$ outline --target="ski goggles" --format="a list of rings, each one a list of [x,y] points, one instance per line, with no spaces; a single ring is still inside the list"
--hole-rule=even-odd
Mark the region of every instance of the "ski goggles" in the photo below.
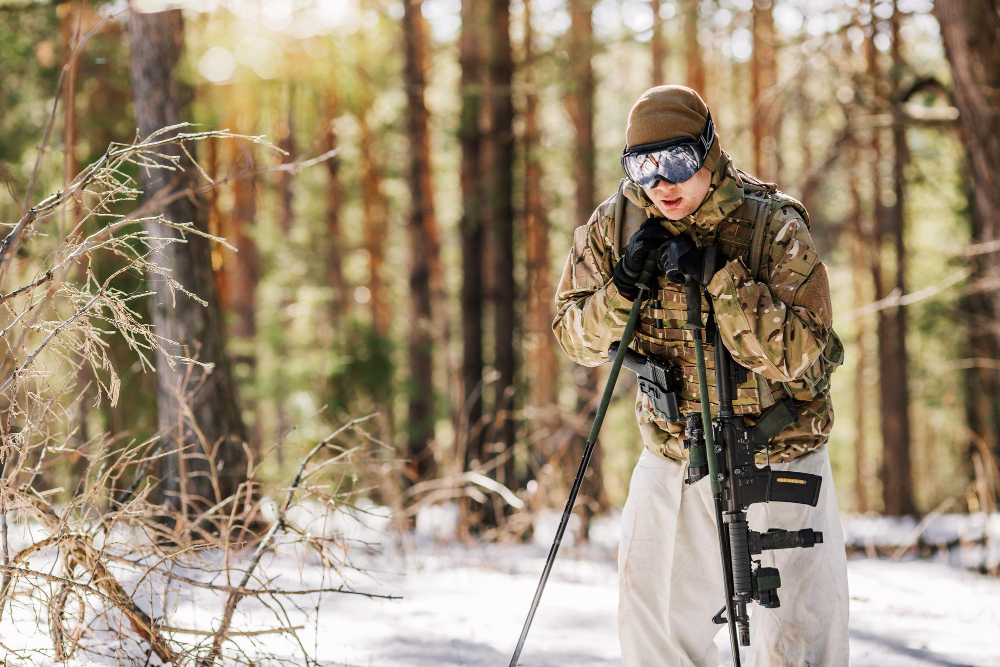
[[[644,188],[654,188],[661,179],[671,183],[683,183],[692,177],[702,166],[715,138],[714,124],[710,112],[698,139],[679,138],[657,143],[639,145],[623,149],[621,160],[624,172],[631,181]]]

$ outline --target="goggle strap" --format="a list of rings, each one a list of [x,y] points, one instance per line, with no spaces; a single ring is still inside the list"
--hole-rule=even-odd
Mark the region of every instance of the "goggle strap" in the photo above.
[[[711,112],[708,111],[706,122],[699,136],[699,143],[702,148],[702,163],[707,156],[710,148],[715,138],[714,123],[711,116]]]

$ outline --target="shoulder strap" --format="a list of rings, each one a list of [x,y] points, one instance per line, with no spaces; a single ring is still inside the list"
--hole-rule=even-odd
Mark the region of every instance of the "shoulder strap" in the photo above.
[[[754,279],[760,280],[759,271],[764,258],[765,243],[768,239],[767,232],[772,214],[784,206],[791,206],[801,215],[808,229],[810,225],[809,215],[803,204],[796,199],[780,191],[772,184],[762,184],[768,186],[762,191],[744,192],[746,199],[756,201],[757,207],[754,217],[754,225],[747,259],[747,267]],[[758,394],[762,410],[769,408],[776,400],[773,395],[767,381],[763,376],[757,375]],[[841,341],[831,329],[831,341],[828,341],[827,348],[840,346],[840,364],[843,359]],[[826,366],[830,373],[839,364],[833,361]],[[786,387],[786,394],[790,396],[792,392]],[[836,349],[831,356],[837,357]],[[758,180],[751,188],[757,186]],[[828,378],[824,378],[824,382],[828,382]],[[825,391],[825,385],[821,391]]]
[[[753,279],[759,279],[758,273],[762,262],[765,238],[772,207],[770,197],[746,197],[757,202],[757,207],[754,217],[754,223],[748,257],[748,268]]]
[[[622,188],[624,184],[624,178],[620,182],[615,202],[614,213],[611,234],[614,247],[614,252],[616,260],[620,254],[621,242],[621,222],[625,216],[625,208],[628,202],[626,197],[624,196]]]
[[[753,228],[749,250],[746,258],[750,274],[754,280],[760,280],[759,271],[762,262],[766,232],[771,214],[774,209],[774,201],[771,196],[774,193],[766,188],[756,190],[753,186],[760,186],[759,181],[744,191],[745,202],[756,206],[753,216]],[[767,410],[777,403],[766,378],[758,374],[756,380],[760,405],[762,410]]]
[[[764,181],[736,167],[736,172],[742,185],[745,189],[756,190],[765,195],[769,195],[777,191],[777,187],[776,183]]]
[[[764,241],[770,215],[773,211],[773,195],[778,191],[775,183],[763,181],[737,168],[737,172],[744,187],[744,197],[748,204],[752,201],[756,208],[752,214],[753,228],[750,247],[746,259],[751,275],[756,279],[762,261]],[[751,215],[746,217],[751,220]]]
[[[773,213],[783,206],[791,206],[799,213],[808,228],[810,227],[810,221],[808,213],[803,204],[796,199],[774,188],[759,192],[749,193],[745,192],[745,197],[759,202],[754,218],[754,225],[747,262],[751,274],[756,278],[763,260],[765,243],[770,219]],[[769,186],[773,184],[763,184]]]
[[[616,261],[621,258],[621,253],[631,237],[648,217],[644,211],[633,203],[624,195],[623,190],[625,179],[621,179],[616,197],[611,232],[611,237],[613,245],[613,257]]]

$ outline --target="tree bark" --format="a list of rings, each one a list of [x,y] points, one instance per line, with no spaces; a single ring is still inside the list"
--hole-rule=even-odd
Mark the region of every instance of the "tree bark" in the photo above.
[[[973,244],[996,243],[1000,237],[1000,224],[997,213],[1000,209],[1000,69],[997,65],[1000,60],[1000,8],[995,0],[953,0],[935,3],[933,10],[939,22],[946,54],[951,65],[954,101],[960,112],[960,133],[967,160],[966,185],[970,202]],[[996,398],[1000,393],[1000,376],[996,365],[1000,355],[1000,293],[996,286],[1000,277],[1000,252],[987,252],[971,257],[975,272],[971,281],[972,291],[965,305],[969,328],[971,364],[966,372],[967,422],[973,438],[981,438],[996,459],[1000,462],[1000,403]]]
[[[664,73],[665,49],[665,38],[663,34],[664,24],[660,14],[661,6],[661,0],[650,0],[651,7],[653,14],[653,21],[651,43],[652,69],[652,86],[659,86],[665,84]]]
[[[233,203],[226,235],[237,251],[229,254],[227,287],[229,300],[219,300],[222,310],[229,313],[230,355],[234,363],[248,366],[252,373],[257,361],[255,343],[256,331],[256,290],[261,275],[260,256],[252,231],[256,225],[258,206],[258,178],[256,174],[255,146],[252,142],[232,140],[226,143],[229,153],[229,173],[240,176],[232,182]],[[255,91],[243,84],[232,84],[232,97],[241,99],[242,105],[230,107],[227,126],[237,133],[249,135],[256,134],[255,115],[249,111],[255,108],[254,99]],[[248,425],[247,434],[252,453],[259,453],[260,433],[255,422]],[[258,413],[256,399],[252,397],[244,401],[244,407],[253,413]]]
[[[774,180],[777,175],[777,138],[773,97],[773,88],[776,82],[775,36],[773,25],[773,2],[769,0],[754,0],[752,8],[752,24],[753,50],[751,56],[751,98],[752,116],[751,131],[755,175],[765,180]]]
[[[157,403],[160,437],[169,440],[169,448],[188,447],[184,454],[169,456],[163,485],[167,500],[187,513],[184,497],[199,509],[232,495],[246,478],[246,461],[243,448],[247,436],[226,351],[224,326],[213,279],[210,246],[203,237],[188,234],[185,243],[173,243],[154,253],[151,259],[170,271],[170,275],[207,302],[207,307],[182,294],[172,294],[160,275],[148,276],[153,294],[150,306],[154,326],[168,352],[195,358],[202,364],[211,364],[211,371],[200,365],[178,364],[172,367],[162,352],[157,354]],[[174,73],[183,48],[183,24],[180,10],[148,14],[132,11],[129,18],[130,66],[137,125],[142,136],[182,120],[181,88]],[[204,230],[203,210],[191,198],[181,198],[159,212],[174,222],[192,222]],[[157,190],[175,184],[176,172],[142,172],[141,176],[147,199]],[[151,222],[146,225],[151,236],[180,236],[176,230]],[[180,188],[195,181],[196,175],[191,167],[182,174]],[[165,147],[186,162],[179,147]],[[212,478],[218,478],[218,493],[213,489]]]
[[[868,361],[866,318],[860,316],[854,320],[857,353],[855,357],[854,398],[853,410],[855,423],[854,452],[855,477],[853,487],[856,511],[863,513],[869,510],[867,487],[868,467],[867,460],[866,421],[868,400],[865,377]],[[849,169],[851,196],[850,226],[852,249],[852,285],[855,297],[855,307],[861,307],[868,302],[865,277],[868,242],[862,223],[863,215],[863,202],[858,169]],[[858,148],[856,139],[852,136],[850,144],[853,165],[863,164],[862,155]]]
[[[705,94],[706,80],[704,65],[699,37],[698,16],[698,0],[691,0],[685,4],[684,12],[684,27],[686,58],[686,81],[688,86],[703,95]]]
[[[905,338],[906,330],[905,308],[897,307],[878,310],[879,401],[881,416],[882,458],[880,473],[884,514],[895,516],[915,513],[912,477],[907,363]],[[893,120],[891,132],[892,163],[895,203],[888,208],[883,205],[880,192],[880,172],[878,166],[882,158],[878,134],[876,129],[876,158],[873,169],[874,199],[874,221],[872,274],[878,300],[885,298],[894,290],[905,293],[905,251],[904,222],[905,186],[904,170],[907,159],[903,121],[900,105],[898,80],[903,64],[898,51],[898,27],[891,23],[893,60],[888,91],[882,83],[884,79],[873,42],[876,24],[872,15],[868,55],[869,74],[875,90],[875,98],[890,107]],[[891,282],[883,269],[885,256],[893,258],[895,269]],[[887,235],[891,243],[886,243]]]
[[[496,442],[495,447],[496,456],[505,456],[505,462],[495,469],[497,481],[516,491],[514,450],[516,430],[514,382],[515,364],[515,305],[516,286],[514,278],[513,172],[514,144],[512,86],[513,64],[509,31],[509,0],[490,0],[490,50],[487,65],[489,79],[490,151],[489,197],[494,279],[494,368],[498,374],[494,396]]]
[[[225,268],[226,260],[222,247],[212,247],[211,252],[211,258],[214,275],[214,282],[221,309],[225,312],[229,302],[228,287],[229,283],[227,272]],[[219,188],[211,188],[207,194],[207,215],[206,222],[209,233],[216,236],[227,237],[219,200]],[[220,147],[221,139],[213,137],[207,140],[206,172],[213,182],[218,179],[220,171]]]
[[[362,204],[364,223],[364,245],[369,257],[367,286],[370,292],[370,304],[371,320],[374,331],[380,336],[388,336],[391,317],[382,274],[385,260],[386,213],[377,158],[367,108],[359,114],[360,141]]]
[[[75,9],[71,2],[57,8],[60,16],[60,33],[64,55],[62,65],[69,66],[64,86],[63,115],[63,152],[64,156],[63,175],[64,190],[78,173],[78,165],[76,157],[77,135],[77,111],[76,96],[78,61],[74,59],[71,63],[72,52],[85,29],[83,19],[87,11],[86,2],[82,2]],[[63,209],[61,235],[69,233],[71,224],[75,225],[77,206],[74,202]]]
[[[898,307],[886,312],[886,329],[882,338],[885,342],[887,357],[883,359],[885,376],[883,380],[883,429],[884,451],[883,489],[887,514],[912,514],[916,512],[913,486],[912,451],[909,406],[906,308]],[[909,157],[906,141],[900,82],[905,64],[902,59],[899,25],[901,19],[896,2],[890,22],[892,69],[890,76],[892,97],[892,117],[893,175],[895,202],[890,210],[892,229],[892,249],[895,262],[894,290],[900,294],[906,294],[905,203],[906,189],[905,170]]]
[[[485,460],[483,425],[481,421],[483,414],[483,282],[482,267],[484,222],[480,213],[484,207],[482,183],[482,145],[481,116],[483,108],[483,65],[480,51],[485,31],[481,19],[483,8],[480,0],[462,0],[462,24],[459,42],[461,72],[460,93],[462,104],[459,132],[462,154],[460,177],[463,211],[460,226],[462,254],[462,276],[461,299],[463,352],[461,393],[462,402],[457,411],[457,430],[459,434],[461,461],[464,471],[478,468]],[[463,527],[468,528],[480,520],[470,498],[463,500]]]
[[[282,163],[287,164],[293,163],[296,158],[296,144],[294,110],[295,84],[289,83],[285,88],[286,99],[282,110],[277,129],[278,147],[286,152],[282,157]],[[292,187],[293,174],[287,170],[279,173],[277,178],[280,204],[279,215],[279,222],[282,233],[286,238],[291,232],[295,222],[294,203],[294,195]],[[329,170],[333,158],[325,163]]]
[[[524,0],[524,77],[525,85],[524,130],[524,231],[527,277],[526,329],[530,336],[531,376],[530,384],[534,408],[544,410],[555,410],[557,400],[559,371],[551,325],[554,315],[554,279],[551,271],[549,233],[549,223],[543,203],[541,185],[543,173],[540,157],[540,133],[538,125],[538,95],[535,87],[533,37],[531,25],[531,0]]]
[[[77,110],[76,97],[78,60],[69,61],[77,42],[85,28],[83,20],[87,10],[87,2],[82,2],[76,7],[70,2],[57,8],[60,19],[60,34],[64,56],[63,65],[69,65],[65,82],[63,106],[63,190],[78,174],[78,164],[76,156],[77,136]],[[85,472],[88,462],[82,451],[89,439],[89,423],[90,407],[94,402],[94,374],[88,365],[82,364],[77,371],[77,390],[81,393],[76,403],[76,428],[71,437],[71,449],[81,453],[74,462],[73,471],[75,476],[80,476]],[[74,201],[62,209],[60,236],[68,235],[77,222],[79,208]],[[83,225],[73,236],[73,242],[79,242],[83,235]],[[78,266],[74,271],[85,280],[85,266]]]
[[[340,224],[343,201],[343,189],[340,179],[340,168],[341,164],[339,155],[335,155],[324,162],[327,174],[326,199],[326,235],[327,251],[326,255],[327,283],[332,291],[331,308],[331,329],[336,331],[340,322],[349,314],[351,299],[349,299],[343,271],[343,238]],[[338,147],[338,141],[333,123],[338,111],[338,102],[335,94],[331,89],[328,93],[327,111],[325,115],[327,126],[323,135],[322,148],[324,152]],[[288,113],[289,141],[291,145],[292,112],[290,100]],[[288,216],[292,215],[290,203],[291,190],[289,188],[289,199]],[[290,145],[290,153],[294,153],[294,147]],[[371,137],[364,137],[369,141]]]
[[[233,206],[228,232],[237,251],[231,264],[229,287],[230,301],[225,305],[235,316],[232,321],[231,332],[234,338],[250,340],[256,335],[256,301],[255,294],[260,272],[258,250],[249,230],[254,226],[257,212],[257,177],[254,171],[256,167],[253,144],[241,141],[230,141],[228,145],[230,152],[230,171],[241,176],[233,182]],[[246,112],[246,105],[233,109],[229,127],[240,134],[254,134],[252,116]],[[252,93],[244,88],[238,97],[243,100]]]
[[[595,189],[594,95],[596,86],[592,63],[593,45],[592,14],[593,0],[570,0],[569,7],[571,19],[569,53],[572,72],[573,92],[567,97],[574,128],[576,152],[574,170],[576,177],[575,216],[573,227],[586,223],[596,206]],[[577,505],[582,520],[580,537],[585,540],[590,518],[607,505],[602,482],[602,451],[598,445],[594,451],[588,471],[580,491],[580,499]],[[578,392],[577,408],[580,412],[587,411],[597,390],[599,375],[598,369],[579,366],[573,370]],[[567,475],[574,474],[582,457],[586,442],[586,434],[576,433],[573,437],[563,464]]]
[[[408,462],[405,472],[409,482],[414,483],[431,478],[435,469],[433,444],[435,418],[433,372],[434,368],[432,275],[438,255],[436,223],[434,216],[428,114],[424,98],[426,83],[426,27],[421,11],[422,0],[404,0],[403,35],[405,54],[404,74],[407,94],[406,126],[410,149],[408,182],[411,198],[409,233],[411,256],[410,286],[411,322],[408,339],[408,353],[410,364],[410,382],[408,402]]]

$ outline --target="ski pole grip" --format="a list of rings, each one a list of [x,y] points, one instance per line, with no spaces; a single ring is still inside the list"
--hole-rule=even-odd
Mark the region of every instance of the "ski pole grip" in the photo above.
[[[646,298],[652,293],[652,289],[654,285],[654,278],[657,266],[655,253],[649,253],[646,258],[641,271],[640,276],[636,284],[640,291],[638,298],[642,299],[644,290],[646,293]]]
[[[703,329],[701,317],[701,288],[697,281],[692,277],[688,276],[685,281],[685,299],[687,307],[687,320],[684,328],[691,330],[699,330]]]

